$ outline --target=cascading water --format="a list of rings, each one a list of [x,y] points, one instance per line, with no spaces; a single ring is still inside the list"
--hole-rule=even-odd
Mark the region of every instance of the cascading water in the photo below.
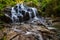
[[[11,16],[12,22],[17,22],[19,20],[16,13],[14,9],[14,7],[12,7],[11,13],[12,15]]]
[[[25,10],[25,8],[22,2],[21,7],[22,8],[20,9]]]
[[[26,17],[28,17],[27,14],[29,15],[29,17],[31,19],[27,20],[28,21],[31,20],[31,22],[33,22],[33,25],[35,21],[38,21],[39,23],[43,24],[43,25],[48,26],[46,25],[46,20],[43,17],[40,18],[37,16],[37,9],[32,7],[25,7],[22,2],[22,4],[18,4],[16,5],[16,8],[14,7],[11,8],[11,16],[9,16],[9,15],[5,14],[7,17],[11,18],[11,19],[13,23],[20,23],[21,20],[24,22],[26,21],[24,19],[26,19]],[[38,36],[38,38],[36,40],[43,40],[42,34],[39,33],[37,33],[38,31],[35,32],[35,33],[29,30],[28,31],[24,32],[21,29],[18,29],[16,27],[21,27],[16,25],[16,26],[13,26],[13,28],[12,28],[14,31],[21,32],[21,33],[24,33],[26,35],[32,34],[35,35],[37,37]],[[34,28],[35,26],[31,28]],[[32,17],[32,16],[34,16]],[[32,15],[33,14],[33,15]],[[14,24],[15,25],[15,24]],[[27,26],[28,27],[28,26]],[[25,29],[25,28],[24,29]]]
[[[22,13],[19,12],[20,11],[21,11],[19,7],[21,5],[17,4],[17,11],[18,9],[17,16],[19,16],[23,17]],[[22,7],[22,9],[23,9],[23,8]]]
[[[21,4],[17,4],[16,7],[12,7],[11,10],[11,16],[7,15],[5,16],[9,16],[7,17],[11,18],[12,22],[14,23],[23,22],[21,21],[25,22],[27,20],[28,22],[27,18],[28,17],[28,19],[32,21],[31,22],[37,21],[37,20],[42,24],[46,26],[48,26],[46,24],[46,20],[45,19],[41,17],[42,18],[37,17],[37,9],[32,7],[26,7],[23,3]],[[27,16],[28,15],[29,15],[29,17]],[[33,14],[33,15],[32,16],[32,14]]]
[[[32,8],[34,15],[34,20],[32,21],[36,21],[39,20],[39,19],[36,14],[37,12],[36,8]]]
[[[19,23],[19,19],[18,16],[21,16],[23,19],[23,15],[21,11],[25,11],[24,14],[25,16],[27,13],[27,11],[31,20],[32,18],[32,13],[34,13],[34,20],[37,19],[38,19],[36,15],[37,9],[35,8],[30,7],[26,8],[25,7],[23,4],[24,3],[21,4],[19,4],[15,5],[17,6],[15,10],[13,6],[11,11],[12,17],[11,18],[13,22],[17,22],[18,21]],[[16,11],[17,9],[17,13]],[[31,12],[31,10],[32,10],[32,11]]]
[[[31,12],[29,12],[30,20],[31,18]]]
[[[37,18],[36,12],[37,14],[37,9],[36,8],[32,8],[34,14],[34,18]]]

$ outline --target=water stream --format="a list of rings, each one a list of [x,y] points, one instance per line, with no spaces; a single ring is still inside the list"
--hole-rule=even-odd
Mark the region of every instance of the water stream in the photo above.
[[[37,15],[37,9],[35,8],[26,6],[22,3],[23,4],[18,4],[15,6],[11,8],[11,16],[10,16],[6,14],[5,15],[10,18],[11,18],[13,24],[14,23],[19,23],[31,20],[30,22],[33,22],[38,20],[40,23],[46,26],[48,26],[46,24],[46,20],[42,17],[39,18]],[[33,14],[33,15],[32,16],[32,14]],[[29,17],[28,18],[28,16],[29,16]],[[32,19],[32,17],[33,17],[33,18]]]
[[[17,5],[11,8],[11,16],[7,15],[7,14],[5,14],[7,17],[11,18],[12,21],[12,23],[22,23],[22,22],[25,22],[27,20],[28,22],[29,20],[32,20],[30,22],[34,23],[35,21],[39,21],[41,24],[45,25],[47,27],[48,25],[46,24],[46,20],[43,17],[40,18],[37,16],[37,9],[32,7],[25,7],[25,5],[23,3],[22,4],[17,4]],[[29,32],[28,31],[25,33],[25,32],[22,32],[22,30],[18,30],[18,29],[16,29],[17,26],[15,27],[15,26],[12,28],[15,31],[24,33],[26,35],[32,34],[38,36],[39,38],[38,38],[39,40],[43,40],[42,35],[38,33],[34,33],[34,32]],[[32,14],[34,15],[32,16]],[[29,19],[28,21],[27,19]],[[29,17],[28,16],[29,16]],[[28,18],[27,17],[28,17]],[[33,17],[33,18],[32,18]],[[26,20],[25,19],[26,19]],[[15,28],[14,27],[15,27]]]

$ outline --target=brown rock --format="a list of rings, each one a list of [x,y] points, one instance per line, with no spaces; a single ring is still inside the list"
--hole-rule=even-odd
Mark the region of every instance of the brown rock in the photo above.
[[[4,35],[2,31],[0,29],[0,39],[3,38]]]
[[[17,35],[17,33],[12,30],[13,31],[11,31],[7,34],[6,39],[9,40],[13,38],[13,37]]]

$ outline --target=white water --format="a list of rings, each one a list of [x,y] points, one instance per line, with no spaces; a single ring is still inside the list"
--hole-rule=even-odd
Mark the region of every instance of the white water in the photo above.
[[[42,40],[43,40],[42,34],[40,33],[36,34],[38,33],[32,32],[26,32],[25,35],[33,34],[34,35],[40,37],[37,39]]]
[[[40,18],[40,22],[47,27],[49,25],[46,24],[46,20],[44,18]]]
[[[32,8],[34,15],[34,20],[39,20],[37,16],[37,9],[36,8]]]
[[[32,17],[31,13],[32,12],[29,12],[29,16],[31,20],[31,15]]]
[[[13,6],[11,9],[13,9],[11,11],[11,15],[12,13],[11,17],[9,17],[11,16],[4,14],[12,19],[13,24],[14,23],[16,23],[20,21],[18,16],[21,16],[24,20],[23,16],[24,17],[22,13],[18,12],[21,11],[23,11],[21,10],[25,11],[24,15],[25,14],[26,16],[27,12],[26,14],[27,11],[29,14],[30,19],[32,19],[31,23],[32,21],[34,24],[34,21],[38,21],[42,24],[46,26],[48,26],[46,24],[46,20],[43,18],[38,18],[37,15],[37,9],[35,8],[30,7],[26,8],[25,7],[23,4],[19,4],[15,5],[17,6],[17,12],[18,10],[17,14]],[[34,35],[40,37],[37,39],[42,40],[43,40],[42,34],[38,33],[30,32],[27,31],[26,33],[21,30],[16,29],[17,26],[13,26],[16,28],[12,28],[14,31],[19,32],[25,33],[25,35],[33,34]],[[32,13],[33,11],[34,17],[35,18],[32,18]],[[27,9],[32,10],[32,11],[28,11]],[[21,9],[19,7],[20,5]],[[36,30],[36,32],[37,32],[37,31]]]
[[[22,2],[21,7],[22,8],[20,9],[25,10],[25,8]]]
[[[10,18],[11,17],[7,14],[4,15]]]
[[[23,30],[19,30],[15,28],[12,28],[13,30],[17,32],[21,32]]]
[[[37,10],[36,8],[32,8],[33,12],[35,17],[38,17],[36,16]]]
[[[23,17],[22,13],[18,12],[20,11],[19,6],[21,5],[17,4],[17,7],[18,11],[17,16],[19,16]],[[20,6],[22,7],[22,5]],[[22,9],[23,9],[24,8],[22,8]]]
[[[12,22],[17,22],[19,20],[14,9],[14,8],[13,6],[11,11],[12,17],[11,15]]]
[[[10,16],[5,14],[6,16],[11,18],[12,22],[15,23],[21,22],[19,21],[22,20],[18,17],[23,17],[21,18],[24,19],[26,18],[23,18],[24,17],[22,13],[22,11],[24,11],[24,15],[27,17],[26,15],[28,11],[29,16],[30,19],[28,19],[32,21],[30,22],[38,21],[42,24],[46,26],[49,26],[46,24],[46,20],[43,18],[38,18],[37,15],[37,9],[32,7],[25,7],[23,3],[22,4],[18,4],[16,5],[17,7],[16,6],[17,12],[16,11],[14,8],[16,7],[12,7],[11,10],[11,15],[12,13],[11,17]],[[34,14],[34,17],[32,19],[32,14]],[[30,10],[28,10],[28,9],[29,9]],[[25,22],[25,21],[24,20],[24,22]]]

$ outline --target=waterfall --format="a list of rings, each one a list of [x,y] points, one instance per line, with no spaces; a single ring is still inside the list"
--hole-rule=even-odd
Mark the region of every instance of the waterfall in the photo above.
[[[22,2],[22,4],[18,4],[16,5],[16,8],[14,7],[11,8],[11,13],[12,14],[11,17],[10,16],[5,14],[6,16],[10,17],[13,23],[23,23],[23,22],[26,22],[26,20],[24,20],[25,19],[29,18],[29,20],[27,20],[27,22],[31,23],[30,22],[34,24],[34,22],[37,24],[39,23],[42,24],[47,27],[48,25],[46,24],[46,20],[43,17],[41,17],[40,18],[37,16],[37,9],[32,7],[25,7]],[[24,35],[29,35],[30,34],[34,35],[36,37],[36,40],[43,40],[42,34],[37,31],[35,32],[35,31],[32,32],[32,31],[31,31],[28,29],[29,31],[26,31],[25,32],[20,29],[20,30],[16,28],[17,26],[15,26],[11,29],[19,33],[25,34]],[[22,22],[22,19],[23,19],[23,22]],[[17,11],[17,12],[16,11]],[[32,14],[33,14],[33,15]],[[29,16],[29,17],[28,17]],[[33,17],[32,16],[33,16]],[[30,20],[31,20],[31,21]],[[20,26],[19,26],[20,27]],[[23,26],[22,26],[23,27]],[[28,26],[27,26],[28,27]],[[35,27],[35,26],[34,26]],[[27,30],[27,29],[26,29]],[[38,33],[37,32],[38,32]]]
[[[32,17],[31,13],[32,12],[29,12],[29,16],[31,20],[31,15]]]
[[[20,9],[25,10],[25,8],[22,2],[21,7],[22,8]]]
[[[35,17],[38,17],[36,16],[37,10],[36,8],[32,8],[33,12]]]
[[[37,9],[32,7],[28,7],[26,6],[22,3],[23,4],[18,4],[15,6],[11,8],[11,16],[10,16],[6,14],[5,15],[10,18],[11,18],[12,22],[15,23],[19,23],[17,22],[21,23],[23,20],[23,22],[28,21],[35,22],[33,21],[38,21],[42,24],[46,26],[49,26],[46,24],[46,20],[42,17],[39,18],[37,15]],[[32,16],[32,14],[33,14],[33,15]],[[28,16],[29,16],[29,17],[28,18]]]
[[[26,15],[26,12],[30,13],[29,14],[30,19],[32,19],[32,12],[34,15],[34,20],[38,20],[38,17],[36,16],[37,10],[36,8],[28,7],[26,8],[23,4],[22,2],[22,4],[18,4],[16,5],[17,7],[16,6],[17,12],[15,10],[13,6],[11,11],[12,17],[11,18],[13,22],[17,22],[18,21],[19,23],[19,19],[18,16],[21,16],[23,19],[23,15],[21,11],[25,11],[24,15]],[[20,7],[20,8],[19,9],[19,7]],[[32,10],[32,11],[31,12],[31,10]]]
[[[23,17],[22,13],[18,12],[21,11],[19,7],[21,5],[17,4],[17,9],[18,11],[17,16],[19,16]]]
[[[11,11],[12,17],[11,15],[12,22],[17,22],[19,20],[16,13],[14,9],[14,8],[13,6]]]
[[[27,10],[23,3],[21,5],[20,3],[21,9],[22,10],[24,10],[26,15]]]
[[[36,8],[32,8],[34,15],[34,19],[38,20],[37,13],[37,9]]]

